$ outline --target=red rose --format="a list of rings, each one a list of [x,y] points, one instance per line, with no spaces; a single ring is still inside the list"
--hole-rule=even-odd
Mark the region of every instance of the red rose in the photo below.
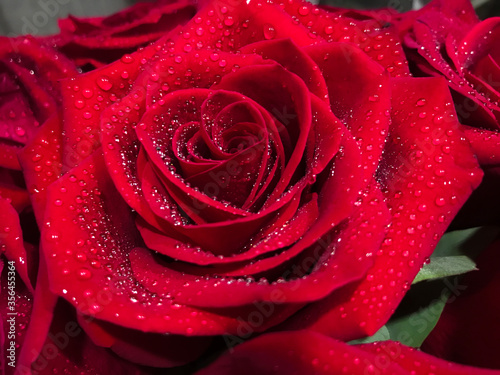
[[[84,66],[88,64],[95,67],[99,67],[116,60],[125,54],[133,52],[139,47],[144,46],[155,41],[171,30],[186,23],[196,12],[196,4],[189,0],[161,0],[150,2],[140,2],[120,12],[107,17],[78,18],[73,16],[59,20],[60,34],[53,36],[44,39],[50,44],[54,44],[58,49],[72,59],[77,65]]]
[[[438,78],[411,78],[395,30],[318,9],[311,4],[293,1],[283,4],[212,1],[185,26],[146,48],[102,68],[64,82],[64,135],[61,147],[52,147],[43,128],[24,153],[46,145],[46,154],[62,163],[61,178],[49,185],[34,172],[43,163],[35,162],[23,172],[49,193],[38,211],[44,218],[42,229],[43,261],[39,278],[48,281],[52,292],[74,305],[80,325],[97,345],[108,347],[131,362],[160,367],[174,366],[192,360],[204,350],[211,336],[226,334],[229,345],[280,324],[283,329],[309,328],[345,340],[372,334],[390,317],[409,285],[460,207],[481,180],[481,171],[459,127],[445,80]],[[35,298],[34,318],[56,303]],[[51,323],[48,315],[36,319],[38,329]],[[23,365],[29,366],[33,358],[23,348]],[[40,353],[42,342],[28,347]]]

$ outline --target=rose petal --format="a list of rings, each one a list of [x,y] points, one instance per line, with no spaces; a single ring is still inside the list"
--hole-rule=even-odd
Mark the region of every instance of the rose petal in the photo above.
[[[393,77],[408,76],[409,72],[408,65],[399,39],[395,29],[386,24],[393,18],[392,12],[387,12],[367,20],[356,20],[347,15],[343,15],[326,11],[312,4],[296,2],[284,3],[285,10],[313,33],[329,42],[340,42],[349,43],[360,48],[374,60],[385,68]],[[349,58],[351,49],[347,47],[345,51],[345,57]],[[295,29],[291,28],[289,32],[293,33]]]
[[[383,182],[387,202],[394,218],[389,232],[375,259],[375,264],[364,281],[356,285],[350,285],[318,303],[309,306],[294,327],[305,327],[327,333],[332,336],[346,340],[372,335],[386,322],[404,295],[409,285],[462,205],[480,181],[482,174],[468,144],[463,139],[451,102],[449,91],[444,80],[431,78],[423,79],[401,78],[392,80],[393,110],[392,140],[387,144],[379,176]],[[419,107],[422,99],[432,104],[432,108]],[[366,294],[370,296],[369,302],[364,303]],[[454,153],[445,152],[453,146]]]
[[[296,332],[274,333],[267,334],[246,342],[227,352],[206,368],[199,371],[197,375],[227,375],[236,373],[244,375],[273,373],[294,375],[305,374],[335,374],[346,373],[355,375],[368,373],[376,370],[378,374],[387,374],[398,375],[409,374],[392,361],[384,364],[383,368],[376,368],[377,355],[362,350],[354,346],[350,346],[344,343],[312,331],[298,331]]]
[[[180,301],[194,306],[217,307],[235,306],[249,304],[255,301],[272,301],[277,294],[288,303],[306,302],[316,300],[326,296],[333,290],[357,279],[363,275],[373,262],[372,252],[379,247],[385,235],[385,227],[390,220],[379,190],[375,187],[363,199],[360,210],[355,213],[353,221],[346,229],[342,228],[339,233],[335,232],[328,233],[325,238],[313,244],[314,254],[301,259],[294,267],[283,272],[282,279],[272,283],[262,279],[250,282],[244,278],[236,279],[224,277],[218,277],[208,270],[200,275],[190,275],[184,272],[177,272],[167,264],[158,263],[146,249],[135,248],[130,255],[130,262],[137,279],[149,290],[159,295],[172,294]],[[353,245],[353,239],[359,231],[359,224],[372,222],[372,226],[367,224],[362,227],[366,243]],[[306,272],[313,265],[314,269],[310,273]]]
[[[93,153],[100,146],[99,131],[101,113],[111,104],[129,93],[131,85],[140,73],[145,62],[153,56],[156,51],[156,46],[149,46],[130,55],[125,55],[119,60],[107,66],[62,82],[62,88],[63,104],[65,109],[63,118],[65,129],[65,138],[63,144],[63,153],[68,158],[63,167],[64,173]],[[162,47],[162,40],[157,45]]]
[[[466,136],[469,141],[474,152],[477,157],[480,164],[486,166],[496,166],[500,164],[500,133],[487,130],[479,129],[467,126],[463,126],[463,130]]]
[[[48,266],[51,290],[71,302],[79,312],[122,326],[147,332],[168,333],[186,335],[213,335],[239,332],[244,328],[239,319],[244,319],[255,310],[255,306],[244,306],[235,310],[205,311],[178,304],[172,299],[158,298],[139,286],[134,279],[129,277],[131,271],[127,259],[129,251],[140,243],[131,212],[117,193],[107,173],[102,155],[94,155],[51,185],[48,189],[48,204],[46,220],[50,225],[43,227],[42,240],[44,254]],[[281,305],[274,309],[275,313],[261,325],[250,329],[261,332],[282,321],[298,309],[301,305],[291,306]],[[68,254],[65,249],[78,249]],[[78,182],[83,180],[85,188],[81,187]],[[62,205],[52,204],[61,199]],[[66,188],[65,193],[61,193],[61,187]],[[102,299],[94,299],[98,294]]]
[[[375,343],[355,346],[365,352],[375,354],[377,359],[374,364],[377,368],[377,364],[382,367],[387,363],[397,363],[401,368],[405,370],[404,374],[413,374],[417,371],[422,374],[429,374],[433,373],[445,375],[494,375],[499,371],[476,368],[445,361],[426,354],[414,348],[405,346],[398,342],[389,341]]]
[[[290,39],[279,39],[277,40],[267,40],[254,43],[245,46],[241,49],[241,53],[248,54],[254,53],[260,55],[265,59],[269,59],[277,62],[287,70],[299,76],[306,84],[310,92],[328,103],[328,89],[321,73],[319,72],[315,63],[309,56]],[[293,55],[293,59],[289,58]]]
[[[155,334],[139,332],[133,329],[125,328],[101,321],[95,320],[91,317],[78,316],[78,322],[84,330],[97,345],[109,348],[116,354],[130,362],[137,364],[146,366],[167,368],[180,366],[193,361],[205,351],[213,339],[210,337],[190,337],[174,335]]]
[[[68,155],[63,159],[61,147],[62,143],[62,124],[60,115],[56,113],[47,120],[36,135],[23,149],[19,154],[19,159],[23,169],[24,178],[30,194],[30,198],[37,221],[40,226],[43,224],[43,217],[45,212],[46,202],[46,189],[50,184],[58,179],[62,171],[62,164],[66,162]]]
[[[304,49],[319,66],[327,84],[332,112],[343,121],[358,141],[365,163],[364,178],[369,181],[379,164],[389,127],[390,98],[388,77],[382,68],[361,51],[347,44],[331,43],[308,47]],[[376,126],[367,125],[372,123]]]
[[[10,261],[14,261],[16,265],[16,270],[30,292],[34,290],[29,276],[33,273],[31,271],[33,264],[31,264],[32,259],[29,258],[23,243],[23,235],[18,214],[16,210],[12,206],[9,201],[2,197],[0,197],[0,223],[2,223],[0,227],[0,249],[5,256]]]

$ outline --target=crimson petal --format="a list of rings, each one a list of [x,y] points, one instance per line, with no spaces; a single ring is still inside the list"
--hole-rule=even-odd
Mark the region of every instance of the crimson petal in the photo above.
[[[375,265],[362,282],[340,290],[321,302],[309,306],[297,326],[320,331],[345,341],[373,334],[386,322],[404,295],[409,285],[462,205],[481,181],[482,173],[468,143],[463,138],[453,107],[449,91],[444,80],[431,78],[416,79],[410,78],[392,79],[393,111],[392,140],[387,145],[379,176],[383,182],[385,195],[393,217],[391,228],[375,259]],[[423,98],[434,108],[428,111],[418,105]],[[370,295],[370,299],[365,303],[366,295]],[[417,110],[410,111],[409,105]],[[444,110],[447,116],[440,116]],[[453,147],[454,153],[448,152]]]

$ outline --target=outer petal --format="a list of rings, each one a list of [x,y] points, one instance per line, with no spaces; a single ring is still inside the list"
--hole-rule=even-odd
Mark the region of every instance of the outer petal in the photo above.
[[[453,375],[496,375],[497,371],[480,369],[459,365],[441,360],[404,346],[399,343],[390,341],[358,346],[349,345],[318,333],[305,331],[275,333],[267,334],[246,342],[227,352],[206,368],[198,372],[197,375],[267,374],[292,375],[312,374],[317,375],[343,374],[358,375],[373,374],[412,375],[428,375],[432,374]]]
[[[365,165],[363,172],[366,181],[370,181],[379,164],[387,135],[390,122],[389,114],[391,106],[390,101],[390,87],[387,73],[364,53],[355,47],[341,43],[330,43],[306,47],[305,50],[318,65],[325,79],[328,89],[331,108],[333,113],[345,123],[358,142]]]
[[[292,325],[296,327],[307,327],[346,340],[373,334],[385,323],[401,300],[413,279],[460,208],[480,182],[482,174],[468,144],[464,140],[454,113],[449,92],[444,81],[439,79],[424,79],[402,78],[393,80],[393,121],[391,139],[386,148],[379,174],[385,188],[385,196],[394,218],[388,236],[377,253],[375,264],[365,280],[356,285],[351,285],[308,307]]]
[[[63,152],[65,156],[64,172],[70,169],[90,155],[100,146],[99,130],[101,113],[110,105],[125,96],[130,90],[130,86],[138,76],[144,65],[157,51],[156,46],[150,46],[145,49],[141,49],[131,55],[125,55],[120,59],[109,65],[78,77],[63,81],[62,86],[63,105],[65,109],[63,118],[65,130],[65,137],[63,141]],[[142,94],[145,94],[146,88],[142,87]],[[163,44],[159,42],[160,49]]]
[[[320,375],[340,374],[363,375],[373,372],[377,356],[357,348],[335,340],[321,334],[310,331],[299,331],[295,332],[271,333],[246,342],[227,352],[206,368],[198,372],[197,375],[227,375],[238,374],[245,375],[262,374],[295,375],[309,374]],[[394,363],[388,363],[386,367],[378,371],[377,374],[405,375],[409,373]]]
[[[172,335],[145,333],[129,328],[125,328],[101,321],[95,320],[92,317],[80,315],[78,319],[79,324],[90,337],[96,345],[111,349],[115,353],[121,357],[132,363],[152,367],[156,367],[167,368],[180,366],[193,361],[206,351],[207,347],[212,341],[212,337],[189,337],[177,335]]]
[[[494,167],[495,166],[500,166],[500,132],[496,132],[488,130],[484,130],[467,126],[464,126],[463,129],[465,134],[471,145],[473,150],[477,157],[480,164],[484,166]]]
[[[120,12],[107,17],[77,18],[70,15],[67,19],[59,19],[60,35],[44,38],[46,42],[55,46],[79,65],[89,64],[99,67],[118,59],[122,56],[159,39],[170,31],[187,22],[196,12],[195,4],[188,0],[171,1],[167,0],[163,0],[153,3],[145,2],[138,3]]]
[[[405,373],[411,375],[416,374],[429,375],[434,373],[441,375],[496,375],[499,371],[476,368],[445,361],[424,353],[414,348],[406,347],[398,342],[388,341],[370,344],[355,346],[366,352],[371,353],[377,356],[376,362],[374,364],[375,368],[383,368],[389,363],[397,363],[399,367],[405,370]]]
[[[3,374],[10,375],[14,372],[12,367],[7,365],[13,361],[7,357],[11,355],[11,341],[15,342],[14,347],[16,363],[19,361],[19,348],[25,341],[26,327],[29,322],[32,304],[31,301],[31,293],[16,273],[16,266],[11,266],[4,257],[0,257],[0,332],[3,336],[0,340],[0,348],[3,352],[4,356],[0,366],[0,370]],[[16,334],[15,338],[9,337],[11,322],[14,317],[14,326]],[[12,288],[13,274],[15,274],[14,288]],[[11,291],[14,291],[14,301],[12,301],[12,296]]]
[[[32,205],[38,224],[42,226],[46,203],[46,187],[58,179],[62,172],[62,167],[64,162],[62,152],[62,123],[60,114],[56,113],[46,121],[40,130],[19,154],[19,159],[23,169],[24,178],[29,192]]]
[[[372,60],[377,62],[394,77],[405,76],[409,75],[408,65],[398,36],[395,29],[388,24],[394,17],[394,12],[381,10],[380,13],[361,19],[354,19],[351,14],[343,14],[322,9],[318,9],[315,5],[305,2],[283,2],[283,6],[286,11],[308,29],[312,34],[329,42],[342,42],[351,44],[361,49],[370,56]],[[345,58],[349,59],[351,49],[345,49]]]

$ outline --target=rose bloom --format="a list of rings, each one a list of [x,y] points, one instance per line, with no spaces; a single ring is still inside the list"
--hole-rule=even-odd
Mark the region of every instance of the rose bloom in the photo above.
[[[500,185],[500,138],[499,129],[500,109],[499,105],[500,95],[500,60],[497,49],[499,41],[499,17],[493,17],[481,22],[477,17],[469,1],[463,0],[455,2],[434,1],[418,11],[395,16],[393,22],[399,30],[412,71],[415,75],[445,77],[452,92],[458,116],[464,131],[482,167],[486,173],[483,183],[466,207],[463,214],[457,221],[457,226],[494,224],[498,223],[498,217],[494,213],[500,209],[500,203],[497,192]]]
[[[295,1],[283,3],[228,2],[211,0],[183,27],[170,32],[157,42],[99,69],[62,81],[63,129],[60,137],[52,137],[53,128],[44,125],[21,154],[24,175],[36,189],[30,191],[36,215],[41,218],[41,252],[30,325],[24,336],[17,367],[20,373],[53,373],[53,369],[94,373],[155,373],[154,368],[181,366],[221,347],[228,348],[267,330],[288,331],[263,335],[228,352],[202,373],[252,373],[271,370],[281,373],[410,373],[419,362],[423,373],[458,374],[493,373],[450,364],[392,342],[363,346],[348,346],[345,341],[373,334],[390,318],[414,278],[457,212],[480,182],[483,174],[458,122],[448,85],[443,78],[412,78],[395,28]],[[33,156],[43,148],[44,157],[57,161],[56,181],[47,178],[47,165]],[[76,347],[75,336],[83,341]]]
[[[192,1],[184,0],[173,1],[169,0],[161,0],[153,2],[140,2],[120,12],[107,17],[78,18],[70,15],[68,18],[59,20],[60,34],[42,38],[44,42],[57,48],[78,65],[87,68],[99,67],[118,59],[126,53],[134,52],[138,47],[144,46],[157,40],[169,31],[180,25],[185,24],[196,12],[196,6]]]

